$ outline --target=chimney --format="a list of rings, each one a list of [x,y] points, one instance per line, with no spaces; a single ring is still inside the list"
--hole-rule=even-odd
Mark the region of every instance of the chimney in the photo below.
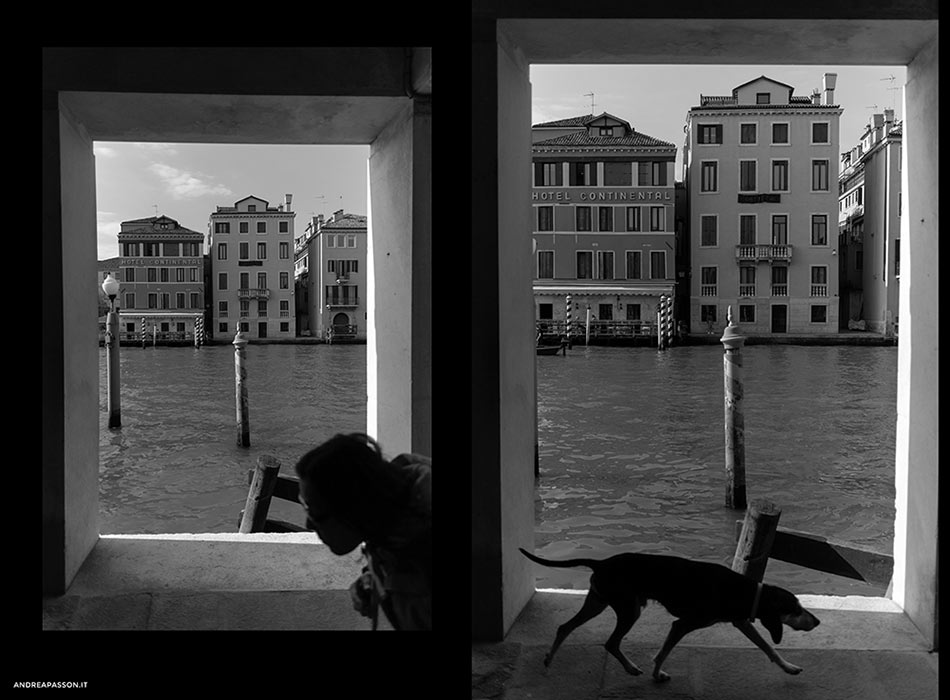
[[[291,206],[292,198],[292,194],[285,194],[285,211],[289,212],[292,211]]]
[[[812,91],[811,97],[811,101],[813,105],[820,105],[820,92],[817,88]]]
[[[324,223],[324,218],[322,214],[320,214],[316,216],[316,222],[317,228],[318,230],[322,228]]]
[[[334,212],[334,220],[338,220],[342,218],[344,214],[344,211],[345,210],[341,209]]]
[[[824,100],[823,105],[830,105],[834,104],[834,92],[836,85],[837,73],[825,73],[823,77]]]
[[[894,120],[894,109],[884,109],[884,119],[885,125],[889,125],[893,124]]]

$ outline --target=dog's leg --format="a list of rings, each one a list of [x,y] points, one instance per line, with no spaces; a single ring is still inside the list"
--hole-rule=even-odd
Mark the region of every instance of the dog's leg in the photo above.
[[[617,616],[617,622],[614,630],[605,644],[607,651],[617,659],[628,673],[634,675],[640,675],[643,671],[628,659],[623,653],[620,647],[621,640],[629,631],[640,616],[641,608],[639,601],[635,600],[630,603],[626,604],[621,607],[613,606]]]
[[[550,650],[544,659],[544,666],[549,666],[556,651],[567,636],[575,629],[601,613],[607,607],[607,603],[596,591],[592,585],[590,590],[580,611],[571,619],[558,628],[554,642]]]
[[[778,665],[787,673],[794,675],[800,673],[803,669],[787,662],[770,646],[766,640],[762,638],[751,622],[745,621],[732,623],[754,643],[765,652],[769,659]]]
[[[709,626],[710,623],[702,622],[689,621],[682,619],[676,619],[673,623],[666,639],[662,647],[654,657],[654,667],[652,675],[654,680],[660,682],[668,681],[671,677],[665,672],[661,670],[661,666],[671,651],[680,640],[687,634],[695,630]]]

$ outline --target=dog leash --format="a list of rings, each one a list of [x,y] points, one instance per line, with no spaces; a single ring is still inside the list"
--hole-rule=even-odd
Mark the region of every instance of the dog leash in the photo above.
[[[757,611],[763,586],[762,582],[758,582],[756,591],[751,611],[750,617],[750,621],[754,621],[756,618]]]

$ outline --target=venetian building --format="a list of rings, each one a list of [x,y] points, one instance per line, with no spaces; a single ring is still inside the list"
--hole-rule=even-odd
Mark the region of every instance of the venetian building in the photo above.
[[[532,128],[533,192],[533,246],[535,251],[534,292],[537,324],[554,328],[564,321],[567,295],[572,296],[574,333],[578,333],[589,307],[593,319],[621,334],[653,333],[659,296],[672,294],[675,286],[675,255],[674,186],[676,146],[636,131],[630,123],[605,112],[597,116],[583,116],[536,124]]]
[[[800,335],[837,333],[839,312],[837,244],[833,234],[838,212],[837,179],[840,108],[834,104],[835,74],[826,73],[821,94],[817,89],[809,96],[794,96],[794,87],[762,76],[734,88],[729,96],[700,96],[700,104],[691,108],[687,116],[684,165],[690,208],[690,331],[722,333],[728,307],[733,306],[734,318],[744,332],[762,335],[789,333]]]
[[[202,248],[203,236],[200,232],[185,228],[172,218],[162,215],[153,217],[121,222],[118,238],[120,254],[118,280],[121,284],[116,306],[120,307],[120,331],[125,334],[150,333],[157,332],[161,338],[171,340],[187,340],[194,337],[196,320],[203,316],[205,303],[204,292]]]
[[[273,207],[265,200],[251,195],[235,202],[233,206],[218,206],[209,219],[209,250],[211,261],[212,331],[218,340],[235,336],[238,326],[249,340],[294,338],[296,334],[294,309],[293,252],[295,213],[291,210],[292,195],[286,194],[284,203]]]
[[[841,155],[841,173],[839,177],[839,251],[842,286],[842,326],[867,330],[891,337],[897,333],[900,271],[900,220],[902,207],[901,174],[902,123],[894,120],[893,110],[884,110],[883,114],[873,114],[857,144]]]

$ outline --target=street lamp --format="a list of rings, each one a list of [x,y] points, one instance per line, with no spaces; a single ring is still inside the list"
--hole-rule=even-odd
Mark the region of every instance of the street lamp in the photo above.
[[[115,299],[119,291],[119,282],[113,278],[111,272],[104,281],[102,285],[103,290],[110,300],[110,310],[107,316],[105,340],[107,352],[108,415],[108,428],[121,428],[119,389],[119,320],[115,308]]]

